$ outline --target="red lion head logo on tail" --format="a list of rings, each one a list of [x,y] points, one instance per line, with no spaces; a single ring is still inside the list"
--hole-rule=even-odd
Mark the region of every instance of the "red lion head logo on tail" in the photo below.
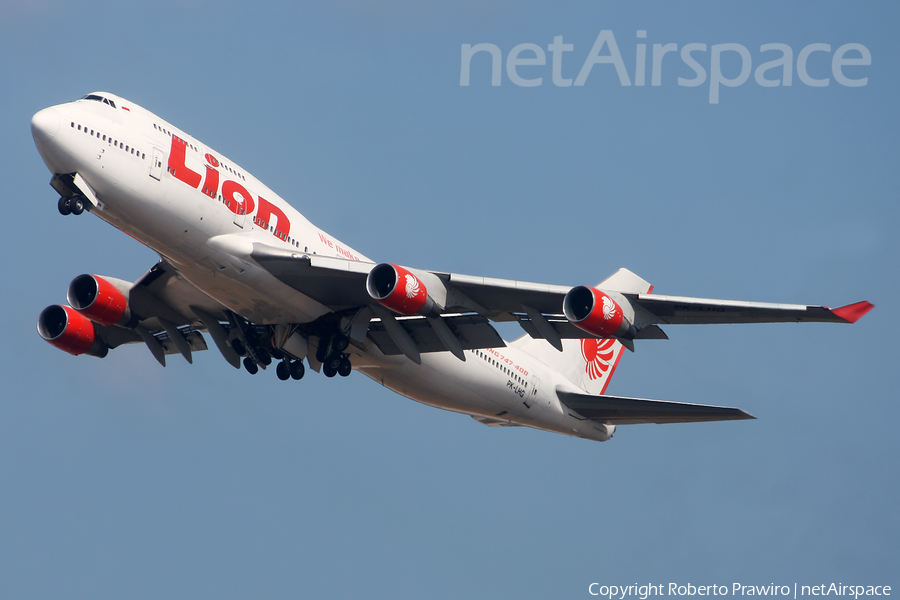
[[[615,339],[591,339],[581,339],[581,347],[583,356],[586,363],[585,369],[591,380],[602,378],[608,372],[611,367],[611,361],[615,354]]]

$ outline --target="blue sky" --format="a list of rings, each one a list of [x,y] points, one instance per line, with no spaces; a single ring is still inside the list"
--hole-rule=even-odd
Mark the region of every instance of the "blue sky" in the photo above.
[[[596,0],[588,2],[449,2],[215,3],[202,0],[148,4],[48,1],[0,4],[0,146],[8,210],[2,299],[8,321],[0,362],[4,392],[0,401],[0,596],[12,598],[352,598],[581,598],[593,583],[897,584],[898,520],[898,253],[898,61],[895,3]],[[260,178],[325,230],[373,258],[417,267],[569,285],[592,284],[624,265],[654,284],[658,293],[835,306],[868,298],[878,307],[854,326],[816,324],[669,328],[667,342],[646,341],[623,359],[609,393],[742,407],[759,418],[752,422],[624,427],[602,445],[526,429],[498,430],[409,401],[356,374],[344,380],[312,376],[291,384],[230,369],[214,351],[160,368],[144,347],[123,347],[102,360],[65,355],[40,340],[33,327],[41,308],[64,301],[67,282],[85,271],[134,280],[157,260],[151,251],[92,216],[62,218],[28,128],[33,112],[96,90],[109,90],[144,106],[203,140]],[[505,73],[505,58],[516,44],[549,45],[557,35],[575,47],[564,56],[563,77],[575,78],[601,30],[612,30],[632,81],[637,44],[706,44],[711,51],[695,55],[709,73],[712,45],[738,43],[749,49],[754,69],[765,60],[760,45],[781,42],[794,50],[793,86],[765,88],[750,80],[709,104],[709,86],[683,87],[676,80],[694,75],[675,52],[664,57],[661,86],[621,86],[611,65],[596,65],[584,87],[556,87],[547,65],[518,67],[523,77],[544,77],[540,87],[516,87]],[[501,86],[491,86],[487,54],[475,60],[469,87],[459,86],[461,45],[494,43],[504,54]],[[866,87],[841,87],[831,74],[831,54],[848,42],[868,48],[872,65],[845,68]],[[832,48],[809,56],[810,76],[832,79],[826,88],[800,82],[795,64],[802,48],[817,42]],[[741,70],[737,53],[723,54],[722,71],[731,78]]]

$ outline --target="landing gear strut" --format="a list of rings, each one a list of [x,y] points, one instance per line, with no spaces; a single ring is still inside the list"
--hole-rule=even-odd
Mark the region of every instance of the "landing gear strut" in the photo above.
[[[349,346],[349,338],[340,333],[335,333],[325,338],[323,338],[317,351],[316,356],[318,361],[324,364],[328,362],[330,358],[339,357],[344,350]]]

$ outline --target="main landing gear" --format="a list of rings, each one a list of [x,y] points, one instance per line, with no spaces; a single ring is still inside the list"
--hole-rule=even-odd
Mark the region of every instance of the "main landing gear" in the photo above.
[[[58,211],[65,216],[70,214],[81,215],[88,206],[88,202],[84,196],[77,195],[75,196],[61,196],[58,202]]]
[[[338,374],[343,377],[349,376],[352,370],[352,366],[349,360],[349,356],[343,352],[349,346],[349,338],[341,333],[335,332],[322,339],[316,354],[316,358],[322,363],[322,371],[326,377],[331,378]]]
[[[295,380],[301,380],[305,373],[305,368],[302,361],[290,361],[286,359],[280,361],[276,367],[276,375],[280,380],[285,381],[291,378]]]
[[[341,355],[334,357],[323,363],[322,370],[326,377],[330,378],[339,375],[342,377],[348,377],[352,371],[352,366],[347,355]]]
[[[302,359],[298,360],[276,347],[274,338],[277,331],[273,326],[254,325],[234,313],[228,313],[230,324],[238,334],[229,341],[230,345],[237,355],[243,357],[242,364],[247,372],[255,374],[269,366],[276,360],[275,370],[277,377],[284,382],[290,379],[298,380],[303,378],[306,370]],[[325,376],[331,378],[337,375],[348,377],[352,371],[350,356],[346,351],[350,342],[349,337],[337,327],[337,323],[333,320],[317,323],[311,327],[306,326],[301,335],[306,339],[318,339],[315,361],[321,364],[321,369]],[[306,354],[306,344],[298,345],[296,341],[292,348],[296,355]]]
[[[276,376],[283,381],[290,379],[298,380],[302,379],[305,373],[305,368],[302,360],[292,360],[276,349],[272,348],[268,350],[260,346],[255,347],[251,356],[241,339],[236,338],[230,342],[233,349],[240,356],[244,356],[242,363],[247,372],[256,375],[259,371],[259,365],[266,367],[271,365],[274,359],[279,361],[276,366]]]

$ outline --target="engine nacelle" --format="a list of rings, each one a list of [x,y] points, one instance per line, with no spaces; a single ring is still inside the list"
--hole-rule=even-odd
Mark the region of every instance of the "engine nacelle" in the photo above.
[[[382,305],[400,314],[408,316],[430,313],[435,303],[429,295],[424,283],[416,276],[408,270],[402,267],[387,263],[383,263],[374,267],[368,275],[366,285],[369,295]]]
[[[633,339],[636,333],[633,323],[634,313],[633,309],[625,297],[615,292],[604,292],[592,287],[580,286],[571,289],[566,295],[563,304],[563,311],[567,319],[575,326],[598,337]]]
[[[131,318],[127,295],[132,284],[118,279],[106,278],[94,275],[85,274],[77,277],[70,283],[67,294],[67,301],[72,307],[91,320],[105,326],[126,324]]]
[[[97,335],[94,323],[86,317],[72,308],[59,305],[52,305],[43,310],[39,317],[37,328],[42,338],[54,346],[73,355],[87,354],[103,358],[108,352],[108,347]]]

